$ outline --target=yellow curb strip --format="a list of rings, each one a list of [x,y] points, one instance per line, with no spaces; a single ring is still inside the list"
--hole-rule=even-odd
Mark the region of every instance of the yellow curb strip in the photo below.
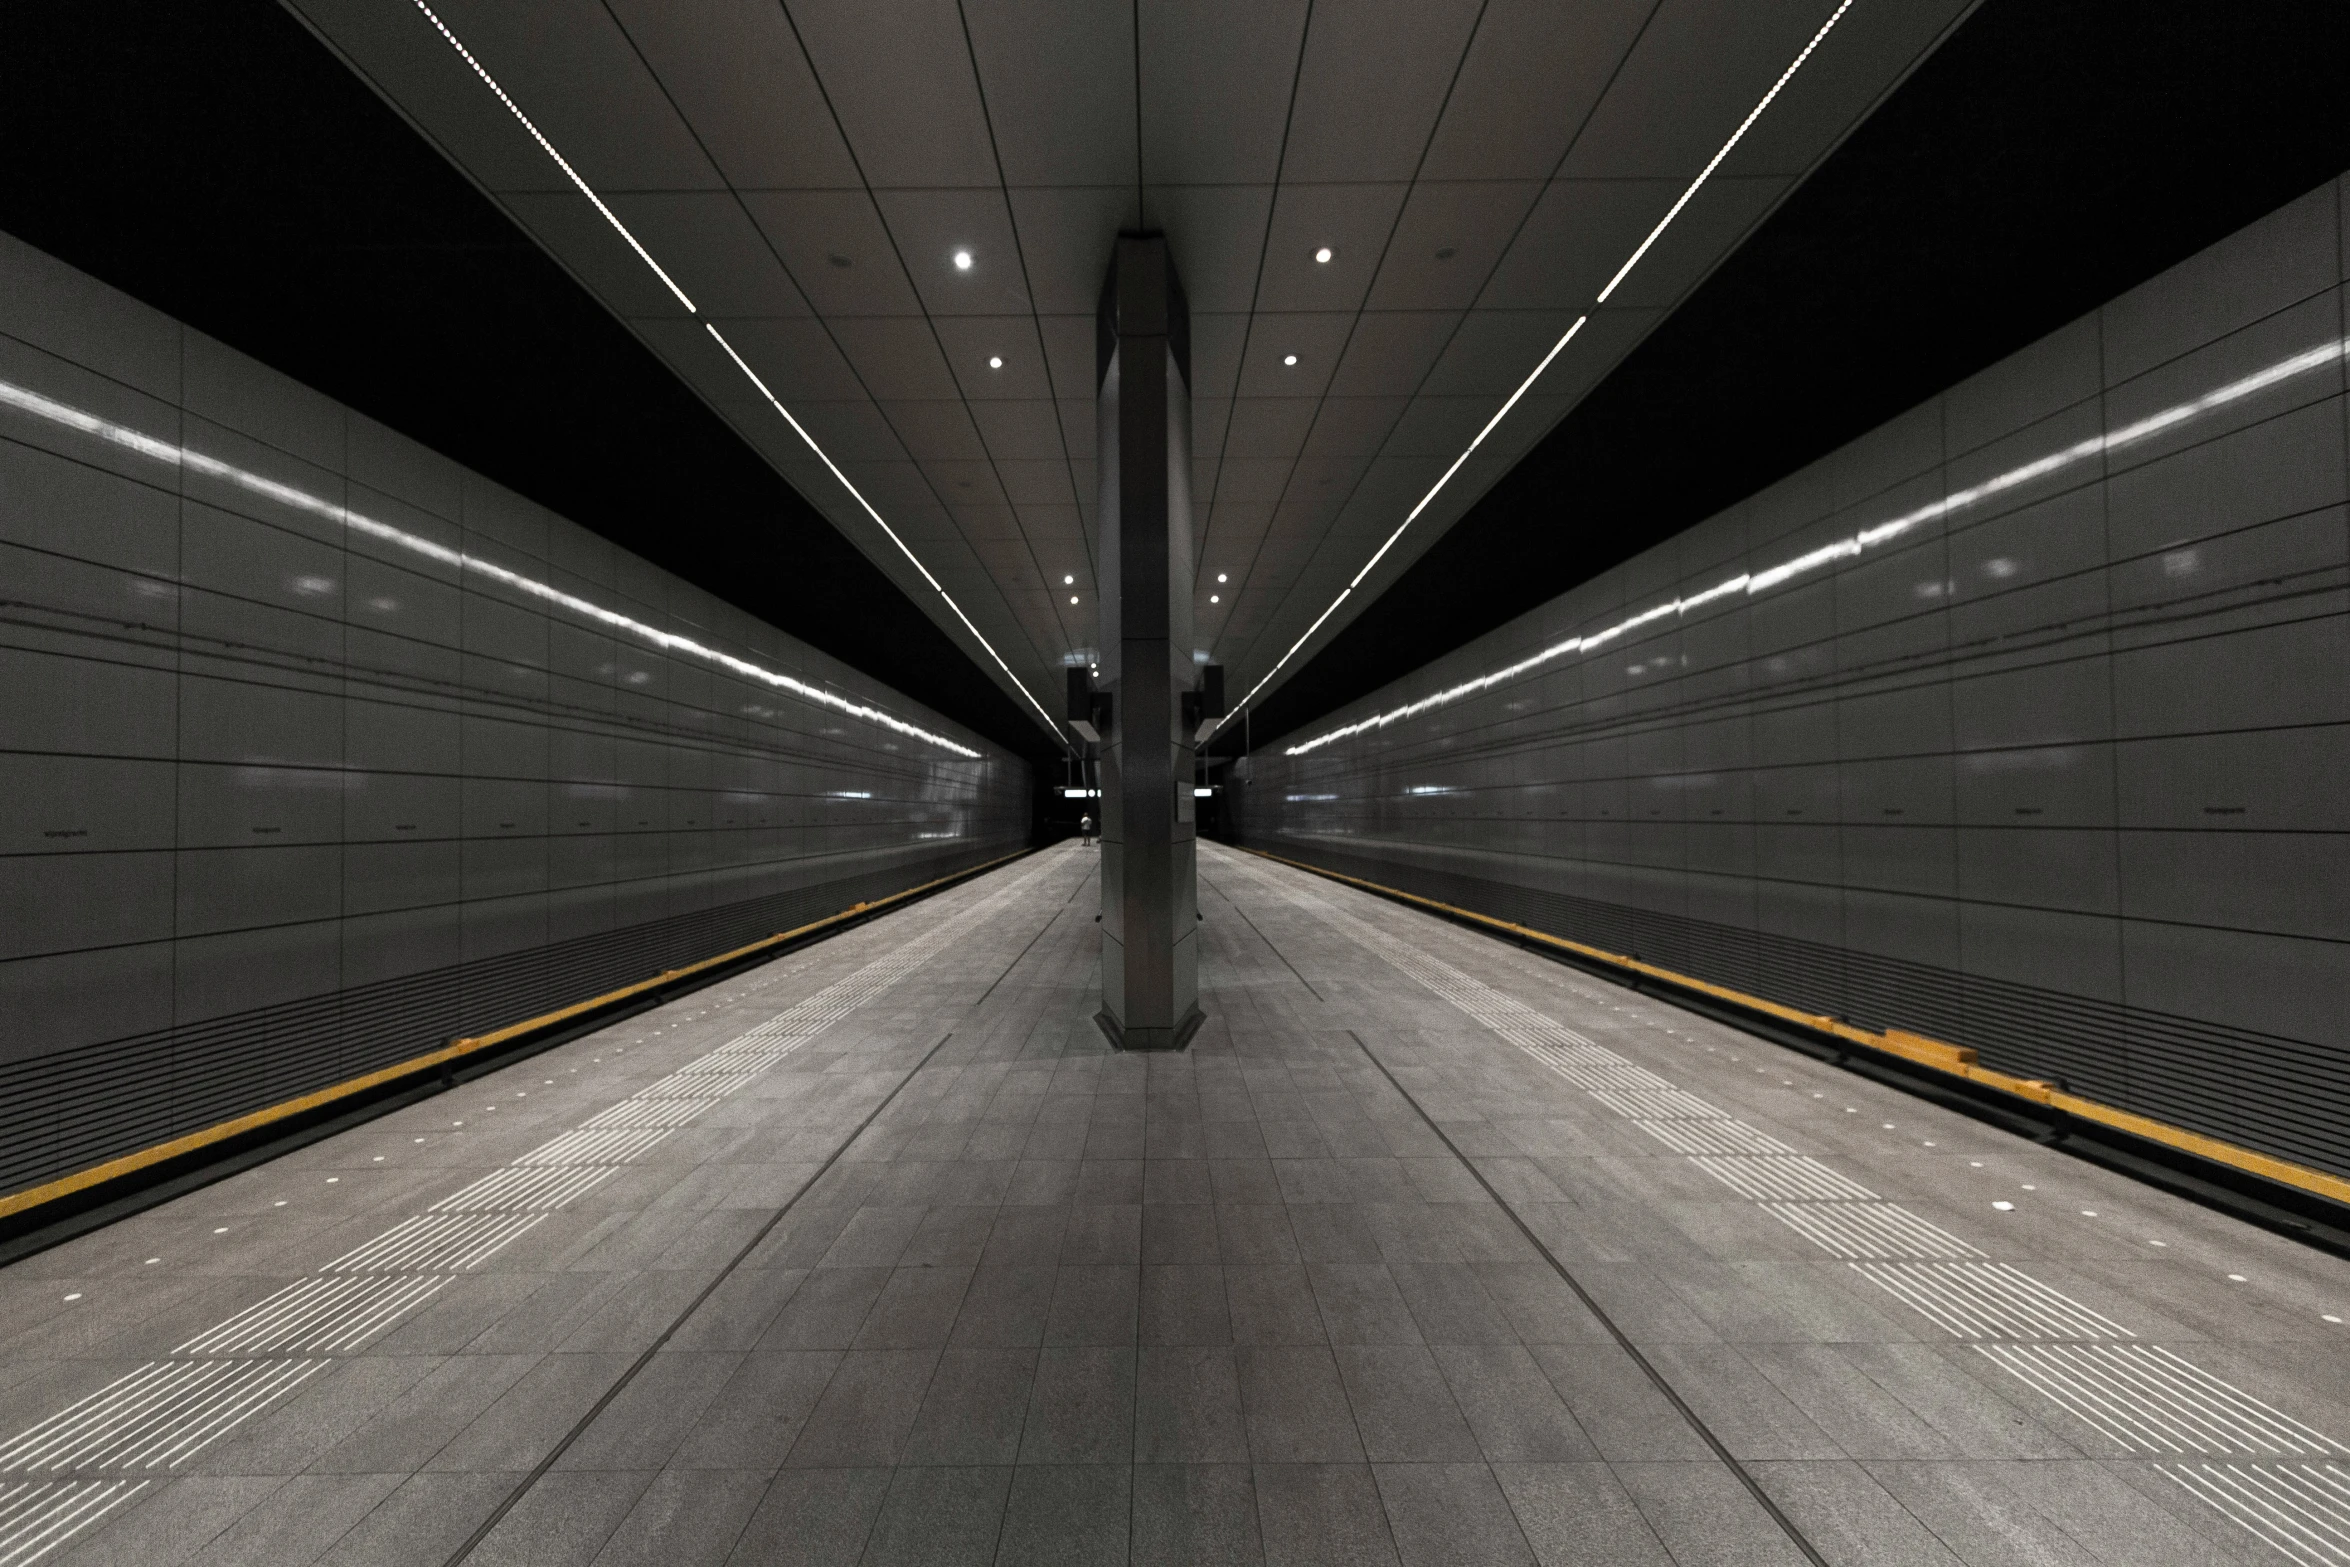
[[[2063,1091],[2043,1080],[2021,1078],[1979,1065],[1977,1051],[1895,1028],[1875,1033],[1824,1015],[1813,1014],[1622,955],[1435,900],[1256,849],[1244,849],[1248,853],[1593,960],[1619,970],[1650,977],[1819,1032],[2090,1121],[2345,1204],[2350,1204],[2350,1181]]]
[[[1030,852],[1022,850],[877,899],[852,905],[849,909],[548,1013],[477,1036],[456,1039],[441,1048],[19,1192],[0,1197],[1,1219],[404,1077],[484,1051],[710,969],[730,963],[1003,864]]]

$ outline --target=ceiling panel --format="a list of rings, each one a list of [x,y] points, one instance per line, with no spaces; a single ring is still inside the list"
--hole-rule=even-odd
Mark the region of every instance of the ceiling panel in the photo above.
[[[601,191],[723,189],[722,178],[602,0],[535,0],[524,6],[491,0],[444,0],[436,8],[443,20],[555,146],[582,178]],[[544,157],[524,160],[515,167],[516,184],[500,189],[551,190],[568,188],[569,180]],[[420,12],[401,5],[410,39],[446,48]]]
[[[1248,398],[1235,402],[1229,430],[1220,446],[1220,454],[1225,460],[1272,457],[1294,459],[1299,454],[1320,402],[1312,395],[1291,398]]]
[[[1478,18],[1478,0],[1359,0],[1349,5],[1317,8],[1307,36],[1282,174],[1283,181],[1409,181],[1417,171],[1427,138],[1453,79],[1455,64]]]
[[[1243,504],[1271,505],[1277,503],[1294,466],[1294,460],[1285,457],[1264,459],[1228,459],[1221,463],[1214,499],[1220,504],[1227,501]]]
[[[1246,313],[1251,307],[1274,189],[1270,181],[1257,185],[1151,186],[1147,192],[1147,223],[1164,231],[1196,325],[1200,317],[1224,313]]]
[[[1025,512],[1031,506],[1075,507],[1075,496],[1067,464],[1056,457],[1046,460],[1006,459],[998,456],[995,463],[1003,488],[1014,504]]]
[[[973,421],[973,410],[959,398],[935,400],[882,401],[881,408],[910,454],[920,459],[983,460],[987,450]]]
[[[1829,12],[1834,0],[1377,0],[1310,11],[1303,0],[1165,0],[1147,7],[931,0],[449,0],[452,26],[988,635],[1030,695],[1051,703],[1061,661],[1092,637],[1095,305],[1116,233],[1145,225],[1166,232],[1191,306],[1200,633],[1243,692],[1266,674],[1481,431],[1492,429],[1320,637],[1334,634],[1643,336],[1937,39],[1968,0],[1856,7],[1601,310],[1593,300]],[[421,16],[382,0],[290,0],[507,208],[996,677],[1001,673],[935,591]],[[1494,414],[1579,313],[1592,319],[1499,424]]]
[[[998,183],[988,125],[954,0],[795,0],[787,9],[867,183],[877,189],[959,186],[994,190]]]
[[[683,318],[686,313],[669,290],[640,261],[610,223],[570,192],[509,193],[502,198],[509,212],[537,242],[559,258],[583,285],[623,318]]]
[[[1376,456],[1409,400],[1405,395],[1368,397],[1331,397],[1323,400],[1318,417],[1304,447],[1305,455],[1325,457]]]
[[[670,0],[609,0],[614,13],[727,182],[738,189],[857,187],[858,171],[824,104],[822,93],[794,35],[786,12],[770,0],[709,0],[687,7]]]
[[[1301,185],[1284,183],[1275,202],[1255,304],[1260,311],[1351,311],[1361,307],[1409,186],[1405,184]],[[1332,258],[1326,263],[1316,259],[1327,248]]]
[[[1013,188],[1107,186],[1121,190],[1130,202],[1137,183],[1132,9],[1105,4],[1071,5],[1064,0],[995,0],[965,11],[1005,183]]]
[[[860,189],[804,191],[745,191],[742,203],[786,265],[815,310],[822,315],[919,315],[922,306],[899,264],[888,231],[870,196]]]
[[[807,400],[792,409],[797,419],[823,450],[842,466],[870,460],[893,460],[908,454],[877,404],[860,396],[837,401]]]
[[[1467,316],[1420,388],[1422,397],[1475,396],[1489,412],[1517,389],[1572,323],[1579,312],[1487,310]],[[1510,423],[1523,424],[1515,409]]]
[[[1055,404],[1040,399],[1018,400],[973,400],[970,411],[984,437],[988,451],[1000,460],[1048,460],[1066,465],[1066,451]]]
[[[1458,79],[1419,176],[1424,181],[1548,180],[1654,9],[1656,0],[1581,0],[1570,6],[1551,0],[1491,0],[1462,61]]]
[[[774,395],[797,413],[801,403],[818,400],[860,399],[866,395],[847,360],[841,355],[823,321],[811,318],[746,320],[728,323],[724,334]]]
[[[1049,399],[1052,389],[1039,348],[1035,317],[1017,316],[933,317],[938,339],[944,346],[948,365],[964,396],[974,402],[1001,400],[1033,401]]]
[[[875,195],[917,293],[927,311],[939,316],[1025,314],[1032,310],[1021,259],[1003,192],[993,189],[880,191]],[[955,264],[958,254],[972,258],[968,268]]]
[[[838,317],[828,320],[832,333],[869,395],[877,399],[934,400],[959,398],[960,390],[927,320],[919,317]]]
[[[1419,312],[1391,311],[1366,312],[1353,326],[1343,357],[1328,387],[1334,401],[1415,388],[1443,351],[1462,319],[1462,311]]]
[[[1153,188],[1271,183],[1277,176],[1287,110],[1308,6],[1304,0],[1159,0],[1138,10],[1143,170],[1146,184]],[[1150,209],[1145,218],[1175,228],[1164,214]]]
[[[1564,160],[1558,174],[1569,179],[1656,179],[1683,184],[1706,163],[1836,7],[1837,0],[1789,0],[1776,4],[1755,4],[1750,0],[1663,0]]]
[[[1388,247],[1367,303],[1374,310],[1465,309],[1475,302],[1494,266],[1545,189],[1541,182],[1421,182],[1413,187]]]
[[[1242,399],[1262,398],[1319,397],[1328,386],[1354,320],[1346,313],[1264,313],[1258,314],[1248,335],[1237,390]]]
[[[1021,237],[1021,249],[1029,288],[1038,310],[1048,315],[1091,316],[1098,302],[1117,233],[1140,227],[1138,191],[1130,182],[1123,185],[1009,189],[1008,196]]]
[[[732,191],[617,193],[607,202],[647,249],[675,260],[664,266],[703,314],[720,317],[809,315],[808,304],[775,252]],[[631,254],[625,260],[641,274],[645,271]],[[574,199],[561,203],[574,212],[581,205]]]
[[[1553,181],[1536,204],[1477,302],[1482,309],[1583,311],[1681,193],[1681,187],[1664,180]]]

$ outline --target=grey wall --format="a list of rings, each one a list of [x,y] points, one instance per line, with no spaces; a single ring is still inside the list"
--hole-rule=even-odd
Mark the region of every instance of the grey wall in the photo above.
[[[2350,624],[2345,618],[2344,191],[2331,184],[1720,515],[1356,705],[1261,750],[1232,802],[1247,842],[1464,904],[1808,1008],[1978,1045],[1986,1061],[2339,1173],[2350,1166]],[[1534,656],[1540,661],[1484,689],[1292,757],[1290,748]],[[1658,616],[1589,647],[1561,648],[1662,605]],[[1559,496],[1561,527],[1605,527]],[[1781,579],[1738,581],[1810,557]]]
[[[0,1193],[165,1139],[1020,848],[1030,825],[1027,764],[556,516],[16,242],[0,238],[0,853]],[[894,731],[549,598],[531,582],[892,715],[939,740]]]

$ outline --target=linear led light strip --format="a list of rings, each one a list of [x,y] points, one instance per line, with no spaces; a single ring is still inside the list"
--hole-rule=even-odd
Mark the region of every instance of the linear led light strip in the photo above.
[[[1536,366],[1427,491],[1334,600],[1239,702],[1234,704],[1219,730],[1241,711],[1311,638],[1362,582],[1494,429],[1589,321],[1588,313],[1578,316]],[[1848,10],[1855,0],[1842,1],[1597,295],[1594,304],[1603,304],[1679,215]]]
[[[914,552],[856,488],[799,421],[782,404],[713,325],[705,321],[706,330],[738,368],[913,565],[1012,682],[1058,740],[1061,728]],[[653,272],[689,315],[700,315],[695,304],[441,18],[422,0],[413,0],[418,10],[638,257]]]
[[[327,499],[187,447],[165,441],[8,381],[0,381],[0,403],[163,464],[205,475],[432,560],[487,579],[616,630],[625,631],[667,652],[687,655],[806,700],[973,760],[982,754],[950,738],[906,722],[886,712],[638,620],[484,558],[394,526]]]
[[[2107,434],[2090,437],[1942,497],[1889,520],[1757,572],[1739,574],[1697,594],[1662,602],[1587,636],[1569,638],[1508,665],[1397,708],[1329,731],[1284,752],[1298,757],[1326,745],[1395,723],[1504,683],[1570,653],[1589,653],[1642,627],[1733,595],[1754,595],[1835,562],[1852,558],[1925,525],[2031,482],[2142,443],[2282,384],[2341,362],[2350,352],[2350,337],[2309,348],[2195,398],[2164,409]]]

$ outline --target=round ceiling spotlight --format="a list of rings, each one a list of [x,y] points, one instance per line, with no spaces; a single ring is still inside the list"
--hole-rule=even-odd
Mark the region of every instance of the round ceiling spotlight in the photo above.
[[[989,366],[992,370],[1000,370],[1004,362],[1000,356],[991,356],[988,362]]]
[[[969,271],[973,264],[973,256],[969,250],[958,250],[953,253],[952,259],[955,267],[958,271]]]
[[[1215,604],[1220,603],[1220,595],[1210,594],[1210,603]]]
[[[1295,366],[1298,361],[1298,357],[1294,354],[1286,355],[1283,362],[1287,366]]]
[[[1334,251],[1329,246],[1323,246],[1314,253],[1314,260],[1319,264],[1328,264],[1334,257]]]
[[[1073,574],[1064,574],[1064,585],[1074,585],[1074,578]]]
[[[1079,597],[1076,595],[1071,595],[1068,602],[1073,606],[1079,604]]]
[[[1219,584],[1228,583],[1228,574],[1222,573],[1218,573],[1217,580]]]

